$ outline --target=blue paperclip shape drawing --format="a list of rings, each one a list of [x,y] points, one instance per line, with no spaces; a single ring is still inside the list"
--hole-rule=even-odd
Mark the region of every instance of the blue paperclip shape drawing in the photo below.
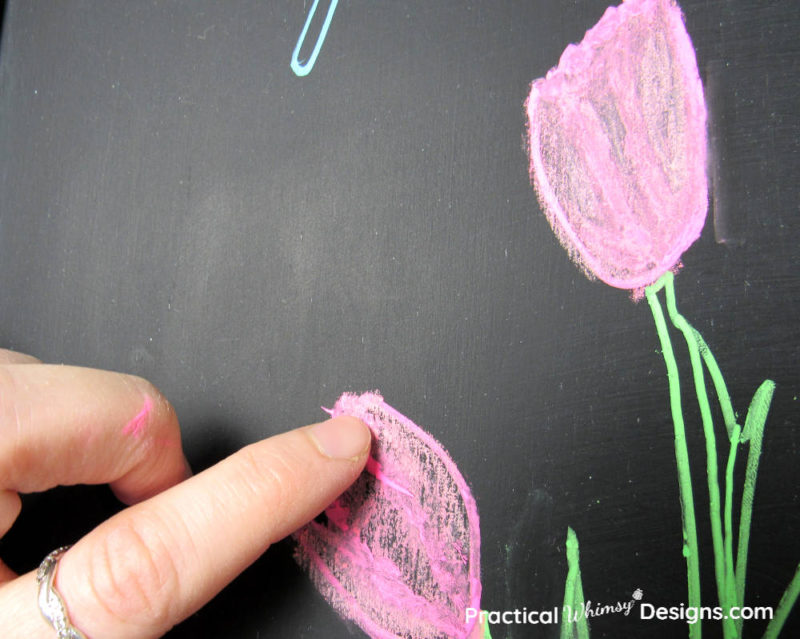
[[[314,65],[325,39],[330,24],[339,0],[331,0],[325,19],[313,50],[307,61],[301,63],[298,58],[303,45],[310,25],[315,13],[320,0],[314,0],[309,12],[301,33],[294,49],[290,66],[296,75],[302,77],[308,75]]]

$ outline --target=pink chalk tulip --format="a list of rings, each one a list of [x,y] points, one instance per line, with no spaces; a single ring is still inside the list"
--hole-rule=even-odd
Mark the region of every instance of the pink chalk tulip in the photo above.
[[[445,450],[428,434],[385,403],[379,395],[370,393],[360,396],[346,394],[338,400],[331,414],[359,416],[373,431],[373,448],[366,470],[355,484],[326,510],[325,522],[315,521],[296,533],[298,561],[308,570],[317,588],[339,613],[357,623],[372,639],[465,639],[476,626],[475,620],[467,621],[467,608],[480,609],[479,549],[480,543],[477,509],[465,481]]]
[[[564,247],[590,277],[595,276],[614,287],[637,290],[652,283],[678,263],[683,252],[698,238],[705,221],[707,206],[706,151],[706,110],[695,55],[678,6],[669,0],[629,0],[608,9],[579,45],[568,45],[557,66],[532,84],[527,107],[531,178],[547,218]]]

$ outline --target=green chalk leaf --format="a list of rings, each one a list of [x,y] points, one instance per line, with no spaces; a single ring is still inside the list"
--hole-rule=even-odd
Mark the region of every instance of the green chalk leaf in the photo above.
[[[787,618],[797,600],[800,593],[800,566],[799,564],[792,580],[781,598],[772,620],[770,621],[764,634],[762,639],[776,639],[780,633]]]
[[[763,432],[764,427],[774,392],[775,388],[775,382],[768,379],[761,384],[755,393],[749,407],[744,427],[740,439],[741,442],[749,441],[754,434]]]
[[[578,540],[576,534],[572,528],[568,526],[566,545],[568,572],[565,585],[564,603],[562,609],[563,616],[561,624],[560,639],[590,639],[588,622],[583,611],[585,603],[580,569]],[[577,619],[573,619],[575,610],[581,610]],[[572,611],[570,615],[565,614],[567,610]]]

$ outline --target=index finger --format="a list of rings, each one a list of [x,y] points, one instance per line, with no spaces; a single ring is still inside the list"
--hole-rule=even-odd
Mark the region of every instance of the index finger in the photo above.
[[[340,417],[313,426],[302,428],[250,445],[211,468],[146,501],[121,512],[88,534],[62,557],[55,583],[67,605],[73,625],[90,637],[140,638],[157,637],[201,607],[272,544],[306,523],[323,510],[357,478],[366,463],[371,437],[368,428],[353,417]],[[33,573],[29,573],[0,589],[0,627],[11,610],[28,625],[24,631],[32,633],[47,627],[36,618]]]
[[[0,348],[0,365],[26,364],[41,363],[39,359],[30,355],[7,349]]]

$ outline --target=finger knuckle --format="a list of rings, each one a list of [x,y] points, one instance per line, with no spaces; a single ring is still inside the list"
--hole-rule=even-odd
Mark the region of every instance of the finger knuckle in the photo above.
[[[108,615],[126,625],[142,625],[146,627],[169,628],[172,608],[179,595],[177,571],[169,552],[160,537],[146,524],[129,522],[112,530],[101,540],[98,552],[94,553],[87,578],[98,604]]]
[[[178,431],[178,422],[175,409],[166,397],[153,383],[146,379],[135,375],[129,375],[128,379],[143,395],[151,400],[154,411],[159,417],[158,421],[161,426],[167,429]]]
[[[9,476],[21,476],[33,461],[34,457],[33,451],[24,444],[30,439],[22,436],[30,430],[30,405],[20,398],[24,396],[20,391],[19,381],[6,367],[0,367],[0,483],[5,486]]]
[[[296,477],[297,465],[284,454],[262,450],[257,446],[249,446],[240,451],[240,462],[237,466],[238,470],[238,475],[235,480],[237,485],[242,486],[246,492],[270,509],[274,514],[279,515],[286,512],[290,507],[300,488]]]

